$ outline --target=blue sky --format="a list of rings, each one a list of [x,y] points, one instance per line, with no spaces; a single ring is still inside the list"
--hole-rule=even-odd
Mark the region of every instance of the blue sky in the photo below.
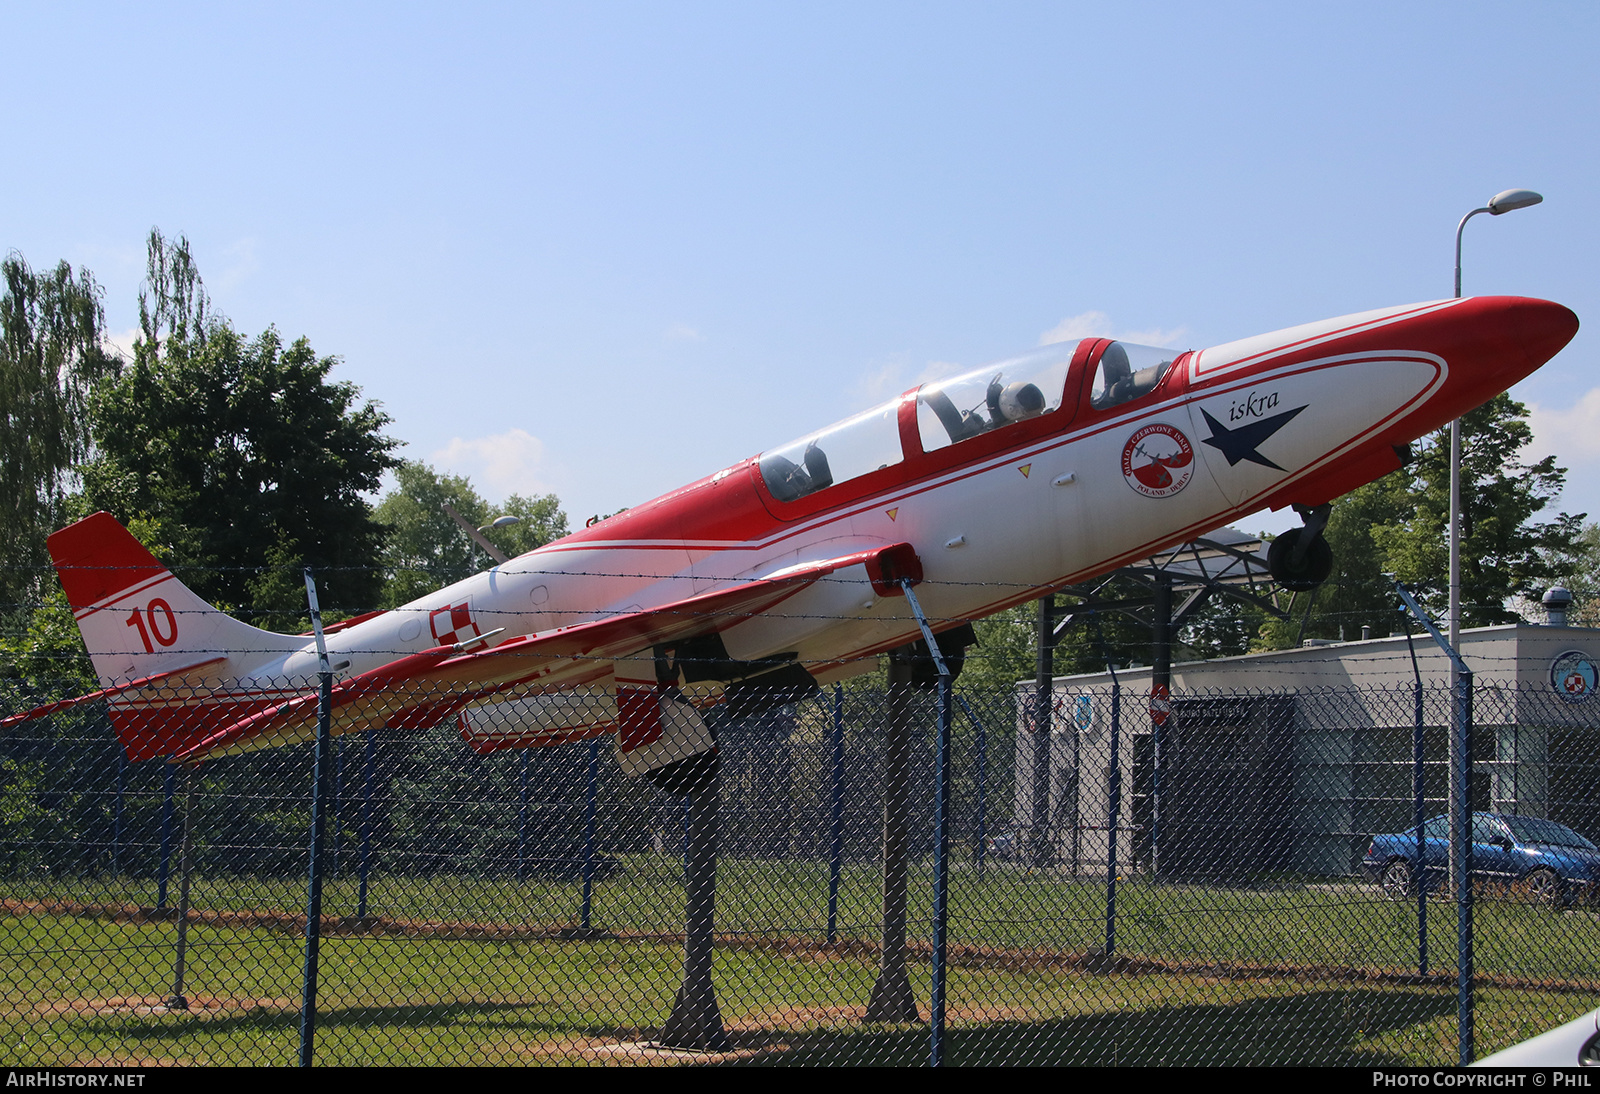
[[[1600,135],[1594,55],[1600,8],[1590,4],[972,4],[170,5],[8,4],[1,84],[8,110],[0,243],[40,266],[65,258],[100,278],[113,331],[133,329],[148,229],[188,235],[216,306],[249,333],[271,324],[343,360],[336,373],[385,405],[407,455],[472,477],[486,495],[556,491],[575,520],[634,504],[943,372],[1034,346],[1049,332],[1098,333],[1198,347],[1335,314],[1450,295],[1455,222],[1502,188],[1540,189],[1544,205],[1468,226],[1465,291],[1555,298],[1589,324],[1559,358],[1516,390],[1533,408],[1538,444],[1572,470],[1565,507],[1600,513],[1600,377],[1597,367]],[[1243,521],[1251,529],[1292,524],[1282,516]]]

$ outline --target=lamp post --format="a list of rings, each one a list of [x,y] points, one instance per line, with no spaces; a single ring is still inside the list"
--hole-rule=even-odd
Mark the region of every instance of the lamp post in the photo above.
[[[442,501],[442,509],[462,528],[473,545],[471,563],[472,571],[476,573],[476,546],[481,546],[496,563],[502,565],[509,561],[508,556],[482,535],[490,530],[521,522],[522,518],[514,515],[501,516],[489,524],[481,527],[476,527],[469,521],[448,501]]]
[[[1460,475],[1461,455],[1460,419],[1451,423],[1450,482],[1449,588],[1448,624],[1450,644],[1459,650],[1459,632],[1461,616],[1460,557],[1461,491]],[[1461,252],[1463,231],[1468,221],[1477,214],[1486,213],[1496,216],[1543,202],[1542,194],[1524,189],[1512,189],[1496,194],[1485,206],[1470,211],[1459,222],[1456,235],[1454,285],[1454,298],[1461,298]],[[1452,669],[1452,683],[1457,678]]]
[[[1448,566],[1449,570],[1448,637],[1451,648],[1460,654],[1461,592],[1460,549],[1461,514],[1461,424],[1459,418],[1451,423],[1449,474],[1450,501]],[[1452,833],[1461,827],[1470,808],[1469,743],[1463,740],[1462,726],[1453,724],[1449,740],[1449,813]],[[1543,195],[1524,189],[1512,189],[1496,194],[1485,206],[1470,211],[1459,222],[1456,237],[1454,292],[1456,299],[1461,297],[1461,244],[1464,228],[1471,218],[1484,212],[1495,216],[1540,203]],[[1461,679],[1457,662],[1453,660],[1451,666],[1452,694],[1458,688]],[[1452,722],[1461,716],[1453,703]],[[1455,857],[1455,843],[1452,839],[1452,861]],[[1451,877],[1456,876],[1453,860]]]

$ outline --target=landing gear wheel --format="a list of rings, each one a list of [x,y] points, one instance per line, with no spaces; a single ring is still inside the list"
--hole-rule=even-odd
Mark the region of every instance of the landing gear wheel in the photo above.
[[[1389,899],[1398,901],[1406,899],[1413,895],[1411,868],[1405,860],[1395,860],[1386,866],[1381,876],[1380,885],[1385,896]]]
[[[1530,903],[1559,909],[1565,901],[1561,879],[1553,871],[1546,869],[1538,869],[1528,874],[1524,882]]]
[[[1305,527],[1288,529],[1271,542],[1268,552],[1268,568],[1273,579],[1286,589],[1293,591],[1311,590],[1322,584],[1331,574],[1333,566],[1333,553],[1331,547],[1320,533],[1309,533]],[[1309,535],[1311,536],[1298,562],[1293,557],[1298,546]]]

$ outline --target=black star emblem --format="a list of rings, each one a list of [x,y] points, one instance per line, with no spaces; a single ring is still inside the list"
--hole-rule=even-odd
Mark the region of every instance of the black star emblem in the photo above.
[[[1281,471],[1285,470],[1256,451],[1260,445],[1307,407],[1302,406],[1271,417],[1249,422],[1231,430],[1224,426],[1202,408],[1201,412],[1212,431],[1212,436],[1202,441],[1223,453],[1231,468],[1243,460]]]

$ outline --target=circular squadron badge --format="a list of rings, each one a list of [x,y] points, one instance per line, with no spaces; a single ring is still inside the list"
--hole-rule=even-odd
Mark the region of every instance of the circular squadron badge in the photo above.
[[[1121,467],[1126,483],[1137,492],[1151,498],[1165,498],[1180,492],[1188,484],[1194,473],[1194,449],[1185,434],[1175,427],[1164,423],[1154,423],[1140,428],[1126,441],[1121,458]]]
[[[1556,694],[1566,701],[1575,703],[1589,700],[1600,681],[1595,661],[1581,651],[1569,650],[1558,655],[1552,662],[1550,672],[1550,683]]]

